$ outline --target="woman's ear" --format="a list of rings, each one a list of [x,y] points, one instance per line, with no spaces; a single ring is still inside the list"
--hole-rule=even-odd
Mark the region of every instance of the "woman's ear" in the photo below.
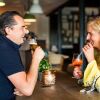
[[[10,32],[12,31],[11,28],[7,27],[6,26],[5,31],[7,35],[12,33]]]

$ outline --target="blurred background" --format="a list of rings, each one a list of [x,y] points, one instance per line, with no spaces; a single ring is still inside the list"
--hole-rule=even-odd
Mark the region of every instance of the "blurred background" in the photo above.
[[[66,65],[71,62],[72,57],[73,53],[79,53],[84,44],[86,35],[86,24],[88,20],[92,18],[100,15],[100,0],[0,0],[1,1],[2,1],[6,4],[2,6],[0,6],[0,12],[1,14],[6,11],[11,10],[15,10],[22,14],[25,19],[30,19],[30,15],[35,20],[27,20],[25,21],[27,26],[28,26],[28,29],[33,32],[37,35],[39,42],[40,40],[41,45],[44,45],[44,49],[45,48],[49,51],[54,51],[52,52],[63,54],[69,56],[69,59],[65,60],[64,58],[65,62],[64,64]]]

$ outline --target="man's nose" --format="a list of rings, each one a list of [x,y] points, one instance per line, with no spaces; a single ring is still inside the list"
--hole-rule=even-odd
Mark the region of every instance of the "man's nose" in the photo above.
[[[27,29],[25,29],[25,34],[28,34],[29,32],[29,30]]]

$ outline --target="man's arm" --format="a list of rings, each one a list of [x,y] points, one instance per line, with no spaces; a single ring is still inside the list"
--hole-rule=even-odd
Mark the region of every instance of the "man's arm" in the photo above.
[[[37,80],[38,74],[38,70],[39,64],[42,59],[44,56],[44,51],[39,47],[35,50],[34,55],[32,53],[32,62],[28,73],[27,74],[24,72],[20,72],[13,74],[9,76],[8,77],[8,78],[12,83],[15,87],[17,89],[23,94],[27,96],[30,96],[31,95],[33,91]]]

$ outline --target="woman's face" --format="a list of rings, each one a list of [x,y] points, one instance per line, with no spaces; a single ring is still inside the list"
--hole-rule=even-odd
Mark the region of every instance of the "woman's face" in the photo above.
[[[87,31],[87,38],[86,38],[89,43],[90,41],[93,45],[93,47],[100,50],[100,33],[94,30],[93,29],[92,27],[88,26]]]

